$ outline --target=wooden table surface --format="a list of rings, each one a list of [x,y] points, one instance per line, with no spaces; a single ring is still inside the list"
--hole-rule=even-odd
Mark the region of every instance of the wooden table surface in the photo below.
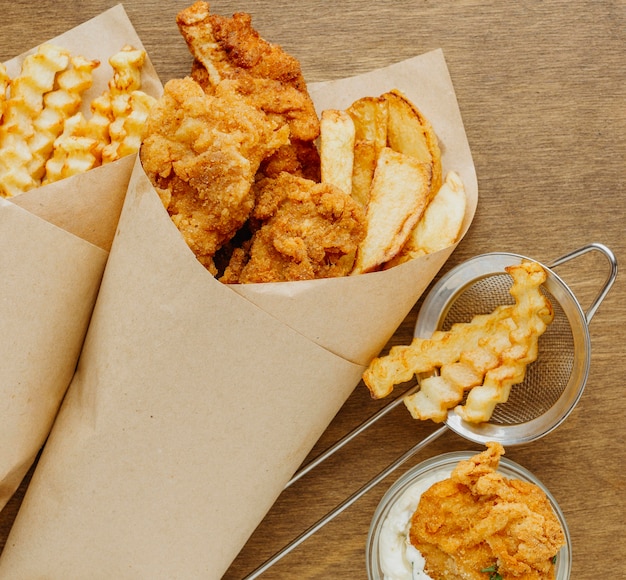
[[[452,77],[478,175],[479,205],[472,227],[441,273],[475,255],[493,251],[512,251],[545,262],[591,242],[605,243],[621,261],[626,255],[624,228],[626,172],[626,59],[626,1],[565,0],[508,2],[465,0],[422,0],[374,3],[366,0],[275,2],[212,1],[212,11],[229,16],[234,10],[251,12],[254,25],[266,39],[278,43],[300,60],[307,81],[332,79],[367,71],[442,47]],[[586,389],[576,409],[558,429],[535,443],[508,449],[506,456],[531,470],[547,485],[565,513],[573,541],[573,580],[588,580],[603,577],[626,578],[625,501],[626,496],[624,402],[626,323],[626,289],[620,277],[590,323],[592,348],[591,367]],[[401,407],[318,469],[284,492],[224,578],[240,579],[375,475],[414,443],[433,430],[432,424],[414,422]],[[370,519],[381,496],[401,473],[425,458],[447,451],[480,448],[448,432],[264,574],[263,578],[365,578],[364,549]],[[74,26],[114,5],[113,0],[2,1],[1,62]],[[183,1],[127,0],[123,3],[163,81],[186,74],[192,61],[174,23],[176,13],[189,4]],[[383,402],[372,402],[364,386],[359,385],[311,454],[311,458],[372,414]],[[593,252],[560,272],[587,309],[608,273],[605,259]],[[0,515],[0,547],[4,544],[24,491],[25,484]],[[391,344],[410,342],[419,306],[419,301],[392,339]]]

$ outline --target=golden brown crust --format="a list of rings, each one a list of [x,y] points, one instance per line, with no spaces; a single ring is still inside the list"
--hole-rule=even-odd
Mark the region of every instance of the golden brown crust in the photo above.
[[[256,186],[256,204],[251,215],[255,230],[247,254],[244,249],[234,253],[231,263],[222,280],[226,282],[271,282],[344,276],[351,270],[357,246],[364,234],[364,214],[359,205],[339,189],[327,184],[320,184],[283,172],[275,179],[264,178]]]
[[[503,449],[498,443],[487,443],[487,450],[459,464],[449,479],[436,483],[423,494],[411,521],[410,540],[426,559],[426,572],[434,578],[466,578],[470,580],[484,580],[488,577],[482,570],[495,566],[503,580],[546,580],[554,578],[554,557],[564,544],[564,533],[545,493],[536,485],[516,479],[508,479],[496,472]]]
[[[232,238],[247,220],[254,203],[254,197],[251,187],[261,160],[286,142],[287,133],[273,130],[265,115],[234,94],[221,97],[207,95],[192,78],[170,80],[165,87],[163,97],[151,112],[140,154],[143,167],[159,194],[168,212],[200,262],[215,274],[213,258],[218,249]]]
[[[197,2],[177,15],[177,24],[195,60],[192,73],[206,90],[228,80],[229,88],[246,97],[252,105],[258,107],[271,117],[278,118],[289,125],[292,139],[303,141],[313,141],[319,134],[319,120],[308,92],[298,60],[284,52],[280,46],[265,41],[252,26],[250,14],[236,12],[231,19],[211,14],[207,2]]]

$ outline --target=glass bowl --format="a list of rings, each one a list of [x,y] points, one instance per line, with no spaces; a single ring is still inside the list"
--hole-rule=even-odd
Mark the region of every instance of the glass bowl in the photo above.
[[[392,511],[401,518],[409,518],[414,510],[419,497],[410,488],[419,481],[422,492],[437,481],[447,478],[459,462],[474,456],[478,452],[472,451],[445,453],[427,460],[410,469],[393,484],[381,499],[372,519],[366,545],[366,565],[369,580],[417,580],[430,577],[423,575],[413,576],[410,570],[394,572],[386,575],[383,570],[381,559],[381,544],[384,551],[400,549],[400,544],[394,541],[394,535],[392,534],[391,546],[387,535],[382,536],[383,527],[389,515]],[[555,573],[555,580],[569,580],[572,559],[570,534],[563,514],[555,499],[544,485],[528,470],[502,456],[499,465],[498,472],[510,479],[518,479],[535,484],[545,492],[564,531],[566,543],[557,554]],[[391,524],[391,519],[387,525]]]

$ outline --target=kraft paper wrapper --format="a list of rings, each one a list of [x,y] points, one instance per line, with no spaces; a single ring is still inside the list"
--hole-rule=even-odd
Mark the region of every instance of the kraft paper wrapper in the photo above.
[[[5,505],[28,470],[46,438],[65,392],[72,378],[93,308],[136,155],[74,177],[32,190],[9,199],[0,199],[0,293],[0,333],[10,346],[0,368],[0,510]],[[94,76],[94,85],[84,96],[83,114],[90,115],[88,108],[92,98],[103,93],[112,74],[108,58],[128,42],[138,48],[142,46],[122,7],[118,6],[96,18],[50,41],[77,54],[102,61]],[[157,97],[162,89],[152,65],[147,61],[144,71],[143,89]],[[26,53],[5,63],[12,79],[19,74]]]
[[[377,354],[454,248],[384,272],[333,280],[229,287],[213,279],[190,253],[137,162],[78,368],[30,486],[0,562],[0,578],[220,578],[358,382],[369,359]],[[343,107],[351,98],[398,87],[415,100],[432,122],[442,141],[446,166],[461,173],[470,197],[465,228],[469,226],[476,207],[477,187],[470,153],[442,53],[438,51],[368,75],[310,88],[319,106]]]

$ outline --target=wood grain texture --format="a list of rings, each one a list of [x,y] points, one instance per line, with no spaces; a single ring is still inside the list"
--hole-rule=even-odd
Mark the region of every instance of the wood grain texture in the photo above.
[[[212,1],[212,10],[226,15],[238,10],[250,12],[258,31],[299,58],[308,81],[332,79],[368,71],[436,48],[442,48],[450,70],[473,155],[479,182],[479,205],[473,226],[442,272],[468,258],[488,251],[513,251],[545,262],[592,241],[607,244],[621,262],[625,256],[626,119],[624,50],[626,43],[626,1],[569,0],[508,2],[467,0],[424,0],[381,3],[363,0],[280,2],[245,1]],[[548,486],[565,512],[573,542],[573,580],[592,580],[603,574],[626,577],[626,545],[623,541],[626,483],[622,464],[626,458],[623,415],[626,329],[626,290],[620,277],[591,322],[592,360],[587,387],[577,408],[561,427],[537,443],[508,450],[507,456],[537,474]],[[401,407],[360,439],[283,494],[225,576],[230,580],[241,578],[363,484],[434,427],[413,422]],[[403,471],[421,459],[446,451],[477,448],[449,432],[265,574],[264,579],[365,578],[364,549],[370,517],[385,490]],[[24,2],[2,2],[1,62],[100,13],[116,3],[100,0]],[[175,14],[189,3],[184,1],[128,0],[123,3],[163,81],[187,74],[191,59],[174,23]],[[379,408],[360,385],[312,452],[311,458]],[[605,277],[604,260],[589,256],[562,273],[586,309]],[[4,545],[25,489],[26,483],[0,515],[0,547]],[[388,345],[409,343],[419,308],[419,301]]]

